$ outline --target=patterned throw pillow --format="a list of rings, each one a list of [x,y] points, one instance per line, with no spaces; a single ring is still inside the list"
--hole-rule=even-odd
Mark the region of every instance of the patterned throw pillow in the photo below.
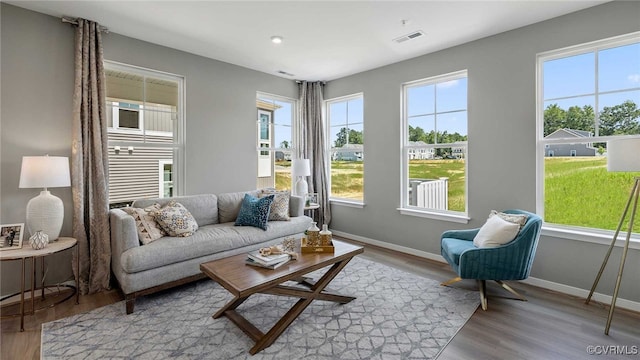
[[[514,223],[519,225],[519,229],[520,231],[525,224],[528,218],[528,216],[523,214],[510,214],[499,212],[495,210],[491,210],[489,217],[496,215],[500,217],[502,219],[509,222]]]
[[[198,224],[190,212],[181,204],[175,201],[171,201],[162,208],[154,212],[155,219],[170,236],[179,237],[185,237],[193,235],[194,232],[198,230]]]
[[[290,191],[278,191],[274,190],[262,189],[260,196],[261,198],[270,195],[274,195],[274,199],[270,206],[269,221],[290,221],[289,208]]]
[[[135,222],[139,239],[142,244],[145,245],[167,235],[165,231],[159,225],[156,221],[153,215],[154,212],[160,210],[160,205],[156,203],[145,208],[141,208],[125,207],[120,209],[133,217]]]
[[[257,198],[248,194],[245,194],[238,216],[235,222],[235,226],[250,226],[257,227],[264,230],[267,230],[267,224],[269,216],[271,203],[273,202],[275,195],[268,195],[261,198]]]

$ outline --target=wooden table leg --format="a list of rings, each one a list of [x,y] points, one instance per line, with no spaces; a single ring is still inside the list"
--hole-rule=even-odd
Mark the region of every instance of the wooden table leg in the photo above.
[[[261,337],[250,350],[250,354],[254,355],[265,348],[270,346],[295,319],[310,305],[312,301],[318,298],[322,291],[348,263],[352,259],[350,258],[334,264],[311,288],[311,292],[307,298],[299,300],[262,338]]]

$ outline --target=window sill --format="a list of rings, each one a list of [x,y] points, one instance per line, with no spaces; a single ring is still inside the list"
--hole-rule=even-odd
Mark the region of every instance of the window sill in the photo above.
[[[469,222],[470,218],[465,215],[461,215],[450,213],[437,212],[433,211],[412,209],[406,208],[398,208],[397,210],[403,215],[413,216],[427,218],[452,222],[465,224]]]
[[[541,235],[545,236],[594,243],[602,245],[610,245],[612,241],[613,232],[594,230],[596,229],[587,229],[568,227],[551,224],[543,224]],[[623,247],[626,239],[626,231],[621,230],[615,244],[616,247]],[[636,236],[635,238],[633,233],[630,240],[629,248],[634,249],[640,249],[640,239]]]
[[[330,204],[332,205],[336,205],[349,207],[356,208],[364,208],[365,205],[364,202],[354,201],[339,199],[330,199]]]

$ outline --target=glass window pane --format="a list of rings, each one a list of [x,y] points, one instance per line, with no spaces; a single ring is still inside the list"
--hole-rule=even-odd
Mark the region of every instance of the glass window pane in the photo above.
[[[430,115],[428,116],[422,116],[409,118],[408,121],[409,126],[408,133],[409,137],[408,141],[422,141],[428,144],[435,144],[435,115]]]
[[[639,43],[603,50],[598,53],[598,84],[600,92],[614,91],[640,87],[640,43]]]
[[[543,66],[544,80],[543,84],[544,90],[544,99],[552,99],[564,97],[591,94],[595,93],[595,56],[593,52],[581,55],[574,56],[553,60],[545,61]]]
[[[409,159],[408,199],[409,205],[428,209],[445,210],[462,212],[466,211],[465,189],[466,185],[466,172],[464,155],[466,146],[462,145],[450,148],[436,149],[436,154],[433,159]]]
[[[467,113],[465,110],[460,112],[454,112],[437,115],[437,122],[436,126],[438,131],[437,142],[440,143],[449,143],[463,141],[467,141]]]
[[[601,95],[599,99],[600,101],[599,106],[601,110],[599,112],[599,118],[600,122],[599,131],[599,136],[614,135],[635,135],[640,134],[640,109],[638,106],[640,103],[640,90],[634,91]]]
[[[421,86],[415,86],[407,88],[407,115],[411,117],[420,115],[431,114],[435,113],[435,85],[423,85]]]
[[[467,107],[467,79],[465,78],[438,83],[436,87],[436,110],[438,113],[458,110],[465,110]]]
[[[337,154],[334,153],[334,156],[342,156],[345,160],[331,160],[331,196],[334,197],[360,201],[363,201],[363,170],[364,166],[362,160],[357,160],[358,155],[357,150],[352,152],[341,152]]]
[[[586,96],[560,100],[544,101],[544,135],[545,137],[555,132],[560,129],[567,129],[585,131],[595,135],[595,96]],[[566,137],[566,133],[558,133],[553,137]]]
[[[618,224],[621,210],[628,198],[629,190],[633,183],[635,177],[640,176],[640,172],[633,173],[617,172],[607,172],[607,156],[558,156],[550,157],[545,157],[544,188],[545,193],[544,212],[545,221],[550,223],[610,230],[615,230]],[[640,234],[640,222],[635,222],[633,231]]]
[[[338,102],[336,103],[331,103],[329,107],[330,122],[332,127],[347,124],[347,102]]]

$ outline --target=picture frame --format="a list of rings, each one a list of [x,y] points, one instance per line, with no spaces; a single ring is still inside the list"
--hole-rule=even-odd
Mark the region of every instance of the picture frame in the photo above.
[[[23,244],[24,228],[24,223],[18,223],[14,224],[4,224],[0,225],[0,251],[21,249]]]
[[[305,204],[308,206],[313,205],[317,205],[318,203],[318,193],[307,193],[306,198]]]

